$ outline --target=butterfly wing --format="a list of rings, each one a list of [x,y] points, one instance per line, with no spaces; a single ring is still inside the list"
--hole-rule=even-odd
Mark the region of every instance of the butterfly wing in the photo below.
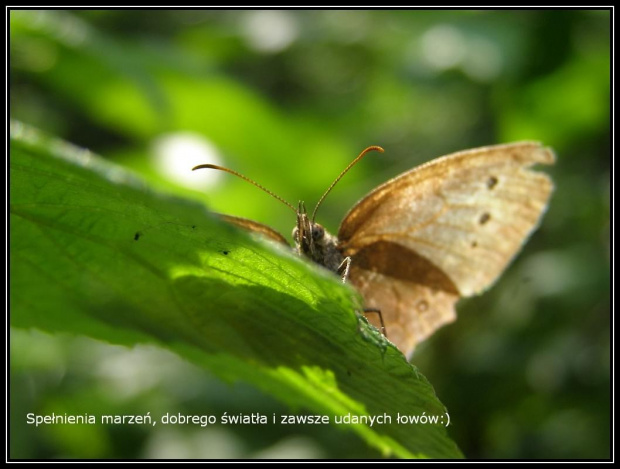
[[[291,246],[286,239],[278,232],[266,225],[244,218],[220,214],[215,214],[220,218],[225,221],[238,227],[254,233],[257,233],[262,236],[269,239],[283,244],[289,247]]]
[[[471,296],[489,287],[508,265],[539,221],[546,208],[553,187],[549,176],[529,169],[535,163],[552,164],[555,157],[550,150],[532,141],[467,150],[439,158],[405,173],[380,186],[354,206],[342,222],[338,237],[342,254],[353,258],[349,280],[364,294],[367,306],[381,309],[388,336],[408,356],[415,346],[439,327],[455,319],[454,306],[459,297]]]

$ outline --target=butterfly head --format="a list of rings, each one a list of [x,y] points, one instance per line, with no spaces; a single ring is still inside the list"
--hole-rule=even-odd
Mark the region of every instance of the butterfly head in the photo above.
[[[342,257],[337,251],[337,238],[327,233],[323,227],[314,221],[318,210],[324,199],[338,182],[364,155],[370,151],[376,151],[383,152],[383,148],[376,146],[371,146],[362,151],[340,174],[332,183],[323,194],[316,205],[311,218],[308,217],[304,203],[300,201],[297,213],[297,222],[296,226],[293,230],[293,236],[298,253],[305,255],[314,261],[333,270],[331,264]]]
[[[312,222],[307,214],[306,208],[304,203],[300,201],[297,213],[297,222],[292,234],[298,253],[305,255],[311,259],[316,260],[317,255],[321,248],[325,232],[324,228],[320,224]]]
[[[337,238],[325,230],[323,226],[313,221],[308,216],[303,202],[300,202],[297,217],[297,223],[293,230],[293,237],[298,254],[308,258],[331,271],[338,272],[339,267],[343,260],[343,257],[339,250],[338,245]]]

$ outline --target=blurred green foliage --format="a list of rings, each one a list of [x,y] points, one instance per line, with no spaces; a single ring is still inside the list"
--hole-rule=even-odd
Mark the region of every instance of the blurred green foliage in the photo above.
[[[548,213],[518,259],[490,292],[459,304],[459,319],[422,344],[413,359],[435,388],[451,415],[450,433],[469,458],[610,458],[610,14],[609,10],[367,11],[164,11],[123,9],[110,11],[10,11],[10,115],[15,118],[94,151],[137,172],[162,190],[205,201],[215,210],[265,222],[288,235],[294,221],[289,210],[242,181],[226,176],[192,187],[184,175],[194,158],[214,158],[256,180],[289,201],[304,200],[311,206],[342,168],[367,145],[380,144],[387,153],[369,156],[343,179],[322,207],[318,219],[333,231],[350,205],[375,186],[418,164],[451,151],[522,139],[539,140],[557,150],[557,165],[549,171],[557,186]],[[179,428],[146,433],[129,428],[53,427],[38,431],[14,416],[63,409],[75,413],[104,409],[120,413],[175,409],[184,412],[285,412],[277,402],[242,384],[228,387],[163,350],[115,347],[78,337],[51,336],[35,331],[11,330],[11,457],[378,457],[355,436],[332,429],[300,427],[256,434],[249,427],[205,432]]]

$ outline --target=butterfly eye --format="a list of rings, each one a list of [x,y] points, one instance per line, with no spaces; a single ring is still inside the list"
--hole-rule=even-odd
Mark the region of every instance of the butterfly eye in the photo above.
[[[312,236],[315,241],[318,240],[322,239],[324,235],[324,228],[320,225],[315,223],[312,227]]]

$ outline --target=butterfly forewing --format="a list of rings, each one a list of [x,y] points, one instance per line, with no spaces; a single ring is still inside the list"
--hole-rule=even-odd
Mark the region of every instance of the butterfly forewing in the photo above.
[[[338,237],[342,254],[353,258],[350,280],[364,296],[367,306],[381,309],[389,338],[408,355],[415,345],[443,324],[454,319],[454,304],[460,296],[469,296],[488,288],[506,267],[537,224],[546,207],[552,188],[551,180],[545,175],[527,168],[536,163],[552,164],[554,159],[552,152],[533,141],[468,150],[437,159],[405,173],[377,188],[353,207],[342,223]]]

